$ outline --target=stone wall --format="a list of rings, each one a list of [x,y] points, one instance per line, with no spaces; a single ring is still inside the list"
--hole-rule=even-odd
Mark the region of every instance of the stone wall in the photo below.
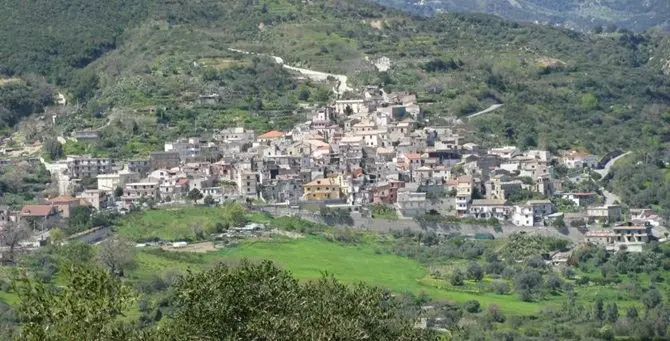
[[[495,231],[492,226],[482,225],[460,224],[453,224],[440,228],[431,230],[439,234],[457,233],[463,235],[475,235],[481,233],[489,233],[493,235],[497,238],[516,233],[522,232],[565,238],[578,242],[584,239],[583,235],[575,229],[569,228],[569,235],[564,235],[558,232],[555,228],[549,227],[519,227],[509,224],[502,225],[501,230]],[[395,220],[381,219],[366,217],[356,212],[352,212],[353,225],[347,227],[368,231],[387,233],[396,230],[400,230],[409,229],[415,232],[425,231],[414,219],[399,219]],[[279,207],[268,206],[266,207],[255,207],[254,210],[259,210],[270,214],[277,217],[284,216],[293,216],[310,221],[318,223],[325,223],[319,213],[299,208]]]

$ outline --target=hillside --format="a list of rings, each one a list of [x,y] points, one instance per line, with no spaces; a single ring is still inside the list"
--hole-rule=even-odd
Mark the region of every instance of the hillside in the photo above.
[[[376,0],[380,3],[423,14],[432,14],[442,12],[466,12],[494,14],[507,19],[526,22],[535,22],[569,28],[584,31],[589,31],[599,26],[615,30],[617,27],[637,31],[643,31],[651,28],[670,29],[670,2],[663,0],[640,1],[636,0],[612,0],[608,1],[588,0],[512,0],[505,1],[495,0],[480,0],[476,1],[462,0]]]
[[[446,14],[423,19],[368,3],[352,0],[302,2],[297,0],[201,1],[119,1],[112,5],[95,0],[81,1],[76,6],[53,2],[28,1],[20,10],[5,4],[3,14],[12,21],[0,21],[4,34],[3,71],[21,76],[31,71],[47,75],[52,84],[68,91],[70,99],[87,105],[67,113],[57,126],[43,135],[66,134],[78,128],[102,128],[103,141],[87,151],[121,157],[135,156],[156,149],[162,141],[179,135],[201,133],[212,129],[243,124],[256,129],[285,128],[306,117],[298,103],[322,104],[329,98],[331,85],[307,81],[276,65],[273,59],[231,52],[229,47],[283,57],[287,64],[328,72],[348,74],[351,85],[382,84],[389,90],[415,91],[431,119],[438,122],[446,117],[462,117],[501,102],[505,107],[471,122],[475,140],[485,144],[512,143],[525,147],[543,147],[553,150],[575,146],[600,154],[619,149],[662,148],[670,135],[667,120],[662,120],[670,105],[670,80],[662,71],[667,62],[668,38],[662,35],[625,33],[588,35],[542,26],[518,24],[483,15]],[[371,61],[388,56],[392,68],[387,72],[378,72]],[[221,101],[212,105],[197,104],[201,94],[219,94]],[[28,28],[41,25],[48,14],[54,24],[51,29],[32,31]],[[38,41],[56,41],[47,52],[35,47]],[[80,30],[55,29],[66,26],[84,28]]]

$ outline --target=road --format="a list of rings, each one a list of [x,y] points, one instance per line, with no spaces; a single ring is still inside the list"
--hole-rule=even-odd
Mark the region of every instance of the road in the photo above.
[[[484,110],[467,116],[468,119],[471,119],[478,116],[494,111],[503,106],[505,104],[495,104]]]
[[[354,90],[348,86],[348,77],[344,75],[333,74],[329,73],[296,67],[285,64],[283,58],[275,56],[265,55],[272,58],[276,63],[289,70],[295,71],[313,80],[318,81],[327,81],[329,77],[336,79],[338,81],[338,85],[333,90],[339,95],[341,95],[348,91]],[[228,48],[228,50],[235,52],[244,54],[257,55],[264,55],[238,49]]]
[[[603,178],[608,176],[612,168],[617,161],[626,156],[632,153],[629,151],[614,158],[609,161],[602,169],[595,170],[593,171],[597,173]],[[617,202],[621,202],[620,197],[615,194],[608,191],[602,186],[600,189],[605,199],[605,205],[613,205]]]
[[[58,183],[59,195],[68,195],[69,179],[65,173],[67,172],[67,163],[62,161],[60,162],[48,163],[44,158],[40,157],[40,161],[51,174],[52,176],[56,178]]]
[[[603,168],[604,169],[597,169],[593,171],[597,173],[603,178],[607,176],[610,172],[612,167],[616,162],[622,158],[631,154],[632,152],[629,151],[614,158],[609,161]]]
[[[613,205],[618,202],[620,203],[621,201],[620,197],[615,194],[608,191],[603,187],[600,188],[600,189],[605,199],[605,206],[609,205]]]

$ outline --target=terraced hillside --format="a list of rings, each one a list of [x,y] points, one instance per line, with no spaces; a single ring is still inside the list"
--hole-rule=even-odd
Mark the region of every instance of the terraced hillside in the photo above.
[[[22,83],[10,83],[0,86],[0,115],[12,118],[5,120],[4,130],[9,132],[20,118],[42,110],[50,101],[49,93],[53,88],[66,94],[71,103],[81,104],[61,113],[55,127],[22,136],[38,139],[55,135],[66,135],[76,129],[100,129],[103,139],[95,145],[66,145],[66,152],[83,152],[133,158],[159,148],[163,141],[179,136],[200,134],[218,128],[241,125],[260,130],[283,129],[310,117],[304,105],[320,105],[333,98],[333,84],[312,81],[277,64],[272,58],[230,51],[236,49],[281,57],[287,65],[324,72],[347,75],[350,87],[378,84],[391,91],[400,90],[414,92],[433,123],[451,117],[462,118],[496,104],[505,104],[500,109],[467,122],[473,133],[469,138],[485,145],[508,144],[549,149],[580,148],[601,155],[614,150],[642,151],[663,162],[670,137],[670,63],[670,39],[662,33],[619,33],[585,34],[544,26],[514,23],[486,15],[445,14],[424,18],[358,0],[318,1],[279,0],[217,1],[119,0],[113,3],[90,0],[71,2],[30,0],[17,7],[5,2],[0,20],[3,43],[0,52],[0,69],[8,76],[27,80]],[[390,69],[380,72],[373,63],[383,57],[390,59]],[[218,95],[218,102],[202,103],[201,96]]]

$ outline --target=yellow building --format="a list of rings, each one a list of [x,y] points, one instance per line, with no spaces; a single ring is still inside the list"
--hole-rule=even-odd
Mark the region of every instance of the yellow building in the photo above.
[[[339,184],[335,183],[336,182],[329,178],[327,179],[318,179],[311,182],[303,185],[303,199],[308,200],[315,200],[313,201],[340,199],[341,197],[341,192]]]

